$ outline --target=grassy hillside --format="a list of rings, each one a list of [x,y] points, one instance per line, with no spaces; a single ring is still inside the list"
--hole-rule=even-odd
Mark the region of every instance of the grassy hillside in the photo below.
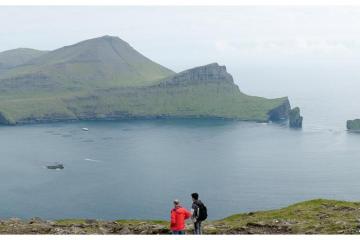
[[[24,64],[29,61],[35,58],[39,57],[44,54],[48,52],[46,51],[42,51],[33,49],[25,48],[17,48],[19,49],[7,50],[9,51],[0,52],[0,72],[10,68],[16,67],[16,66]]]
[[[204,228],[203,230],[204,234],[360,234],[360,203],[319,199],[299,203],[277,210],[253,212],[234,215],[221,220],[209,221],[208,220],[203,223]],[[129,220],[101,221],[89,219],[67,219],[51,221],[47,221],[36,218],[30,220],[10,219],[1,221],[0,230],[0,234],[90,234],[170,234],[169,222],[165,221],[145,220]],[[189,220],[186,229],[187,227],[187,234],[191,234],[193,227]]]
[[[124,86],[135,86],[139,85],[150,84],[157,80],[168,76],[174,74],[172,71],[150,60],[142,55],[134,49],[127,43],[116,37],[106,36],[88,40],[70,46],[66,46],[43,55],[29,61],[25,64],[11,69],[5,72],[0,75],[0,89],[4,92],[13,94],[15,92],[24,92],[37,94],[40,91],[49,91],[55,94],[61,95],[65,92],[75,92],[92,90],[95,88],[104,88]]]
[[[13,67],[0,74],[0,122],[7,124],[85,119],[104,119],[178,117],[209,117],[230,118],[249,121],[267,121],[271,119],[273,114],[269,114],[273,109],[283,117],[287,117],[288,111],[290,107],[287,98],[271,99],[249,96],[241,92],[234,83],[231,75],[227,72],[225,67],[217,64],[211,64],[187,70],[177,74],[145,57],[132,48],[129,44],[116,37],[105,36],[100,38],[91,39],[52,51],[30,60],[24,64]]]
[[[98,118],[114,117],[118,116],[129,117],[190,117],[194,118],[203,117],[213,117],[235,119],[247,121],[267,121],[269,117],[267,113],[272,109],[286,102],[288,98],[272,99],[267,99],[249,96],[242,93],[233,85],[221,85],[208,83],[210,84],[169,87],[161,87],[157,86],[144,88],[132,89],[134,88],[112,90],[99,92],[93,95],[88,97],[72,99],[67,102],[69,108],[80,118],[86,119],[89,114]]]
[[[234,215],[219,221],[213,221],[214,233],[274,233],[309,234],[355,234],[359,233],[360,227],[360,202],[350,202],[319,199],[298,203],[282,209],[277,210],[256,212]]]

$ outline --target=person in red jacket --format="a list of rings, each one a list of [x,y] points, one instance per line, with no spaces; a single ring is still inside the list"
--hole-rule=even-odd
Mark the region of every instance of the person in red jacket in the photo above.
[[[173,203],[174,203],[174,207],[171,211],[171,223],[170,228],[173,234],[185,234],[185,220],[191,217],[191,212],[181,206],[179,200],[175,199]]]

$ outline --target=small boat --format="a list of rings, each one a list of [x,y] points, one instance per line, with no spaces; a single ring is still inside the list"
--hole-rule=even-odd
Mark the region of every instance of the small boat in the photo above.
[[[87,128],[82,128],[83,131],[89,131],[89,129]]]
[[[64,169],[64,165],[62,164],[55,164],[53,165],[49,165],[48,164],[47,169]]]

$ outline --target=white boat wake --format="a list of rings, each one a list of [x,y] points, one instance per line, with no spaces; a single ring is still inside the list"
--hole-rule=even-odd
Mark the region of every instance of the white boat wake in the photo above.
[[[85,158],[84,161],[97,162],[102,162],[102,161],[89,158]]]

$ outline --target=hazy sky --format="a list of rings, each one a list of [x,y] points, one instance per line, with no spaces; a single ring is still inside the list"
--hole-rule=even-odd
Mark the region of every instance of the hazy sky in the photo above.
[[[360,8],[356,7],[244,7],[237,7],[1,7],[0,14],[0,51],[20,47],[27,47],[39,49],[55,49],[65,45],[69,45],[85,39],[106,35],[116,35],[128,42],[135,48],[150,58],[177,71],[187,68],[212,62],[218,62],[232,68],[237,64],[255,63],[260,64],[269,64],[279,61],[285,62],[298,61],[338,61],[354,63],[359,63],[360,48]]]

